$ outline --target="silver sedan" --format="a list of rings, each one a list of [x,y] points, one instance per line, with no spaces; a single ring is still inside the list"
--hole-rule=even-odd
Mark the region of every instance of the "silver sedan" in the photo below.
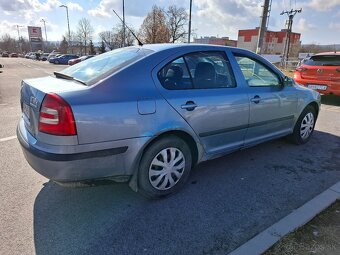
[[[92,58],[46,77],[22,81],[21,94],[22,117],[18,125],[17,134],[27,161],[36,171],[50,179],[63,184],[106,178],[120,182],[127,181],[131,188],[150,198],[164,197],[179,190],[185,183],[193,166],[201,162],[270,140],[286,136],[297,144],[305,144],[311,137],[320,107],[320,95],[316,92],[299,85],[283,74],[274,66],[258,55],[242,49],[218,46],[183,44],[158,44],[118,49]]]

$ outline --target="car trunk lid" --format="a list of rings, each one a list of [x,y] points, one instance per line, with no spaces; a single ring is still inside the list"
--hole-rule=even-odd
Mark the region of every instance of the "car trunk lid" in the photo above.
[[[44,99],[47,93],[51,93],[60,94],[66,92],[70,92],[85,89],[88,87],[72,80],[61,79],[50,76],[46,77],[26,80],[22,81],[20,104],[21,102],[22,115],[26,127],[31,134],[36,138],[39,131],[38,126],[41,106]]]
[[[305,63],[300,69],[301,69],[301,77],[305,79],[315,80],[332,81],[340,81],[340,55],[317,55],[312,57],[308,60]]]

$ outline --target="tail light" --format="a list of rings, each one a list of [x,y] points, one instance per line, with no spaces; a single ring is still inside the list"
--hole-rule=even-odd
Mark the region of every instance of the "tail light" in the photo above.
[[[303,67],[299,66],[301,67],[296,68],[296,71],[300,72],[304,72],[308,70],[307,68]]]
[[[77,135],[74,117],[70,105],[64,100],[59,96],[55,94],[50,93],[45,96],[40,110],[39,123],[39,131],[42,132],[54,135],[67,136]]]

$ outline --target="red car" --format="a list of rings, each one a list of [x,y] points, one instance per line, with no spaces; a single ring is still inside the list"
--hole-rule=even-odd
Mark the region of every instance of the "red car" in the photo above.
[[[320,53],[313,56],[308,59],[300,66],[295,70],[294,79],[296,82],[309,88],[316,90],[322,94],[332,94],[340,96],[340,52],[328,52],[324,53]]]
[[[86,55],[88,56],[84,56],[74,59],[72,59],[68,61],[68,65],[73,65],[80,62],[92,57],[94,56],[92,55]]]

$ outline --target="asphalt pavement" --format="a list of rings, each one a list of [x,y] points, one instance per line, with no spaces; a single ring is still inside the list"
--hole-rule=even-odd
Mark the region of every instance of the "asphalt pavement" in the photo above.
[[[25,59],[10,59],[0,58],[0,63],[6,65],[0,76],[0,254],[149,254],[227,254],[340,180],[340,108],[337,101],[322,106],[314,135],[306,145],[298,146],[289,143],[284,139],[272,141],[213,160],[198,165],[193,171],[187,186],[179,193],[166,199],[155,201],[149,201],[130,190],[126,184],[113,184],[84,188],[65,188],[57,185],[36,173],[25,161],[18,142],[15,137],[15,128],[20,117],[19,92],[21,79],[49,75],[66,67]]]

